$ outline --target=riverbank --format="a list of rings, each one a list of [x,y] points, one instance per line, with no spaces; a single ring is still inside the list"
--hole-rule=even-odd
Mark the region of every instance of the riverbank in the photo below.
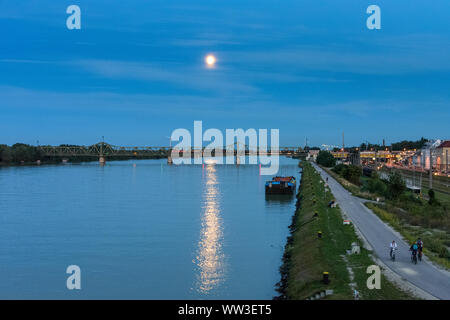
[[[0,162],[0,167],[10,167],[31,166],[54,165],[63,165],[68,163],[71,164],[77,164],[89,162],[97,162],[99,161],[98,157],[92,157],[92,159],[87,159],[84,157],[83,159],[79,159],[76,157],[63,158],[68,160],[66,162],[62,162],[62,159],[54,159],[46,160],[46,159],[38,161],[26,162]],[[167,159],[167,156],[149,156],[145,157],[106,157],[106,164],[110,161],[117,161],[140,160],[150,160]]]
[[[382,275],[381,282],[381,289],[368,290],[366,283],[369,276],[366,272],[368,266],[375,264],[371,257],[371,252],[363,247],[352,225],[344,225],[339,207],[329,208],[328,203],[333,200],[333,196],[319,175],[309,163],[302,162],[303,169],[300,187],[297,196],[297,204],[290,228],[291,234],[288,238],[283,259],[283,264],[280,269],[281,279],[278,290],[280,294],[279,299],[306,299],[326,290],[333,290],[333,294],[324,299],[354,299],[354,290],[358,291],[360,299],[414,299],[411,295],[397,288]],[[347,254],[352,247],[352,243],[357,243],[361,250],[360,254]],[[329,284],[322,282],[324,272],[328,272]],[[317,236],[321,231],[321,239]]]

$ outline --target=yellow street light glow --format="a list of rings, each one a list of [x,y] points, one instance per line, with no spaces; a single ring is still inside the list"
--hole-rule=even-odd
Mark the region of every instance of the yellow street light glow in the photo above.
[[[210,54],[211,55],[206,56],[205,60],[206,64],[210,67],[213,67],[217,60],[215,56]]]

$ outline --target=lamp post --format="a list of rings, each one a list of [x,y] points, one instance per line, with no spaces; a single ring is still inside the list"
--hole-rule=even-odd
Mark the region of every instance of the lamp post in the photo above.
[[[448,155],[448,148],[446,151],[446,172],[448,173],[449,172],[449,168]]]

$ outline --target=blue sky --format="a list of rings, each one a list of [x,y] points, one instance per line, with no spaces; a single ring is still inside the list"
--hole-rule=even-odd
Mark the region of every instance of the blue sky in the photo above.
[[[450,2],[446,0],[421,1],[301,0],[268,1],[126,0],[34,0],[20,1],[0,0],[0,143],[12,144],[16,142],[51,144],[93,144],[103,137],[114,145],[168,145],[168,137],[175,128],[193,129],[193,120],[203,120],[203,128],[280,128],[280,145],[304,145],[306,135],[311,145],[341,144],[341,134],[345,131],[346,145],[355,145],[365,141],[380,143],[384,137],[387,143],[405,139],[434,138],[450,138]],[[66,29],[66,8],[72,4],[80,5],[82,12],[82,30]],[[382,30],[366,29],[366,8],[371,4],[380,5],[382,14]],[[203,59],[210,52],[219,59],[214,69],[205,68]]]

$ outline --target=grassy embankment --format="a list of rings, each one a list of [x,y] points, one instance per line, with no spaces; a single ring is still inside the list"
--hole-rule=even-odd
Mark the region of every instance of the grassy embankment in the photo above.
[[[361,299],[412,299],[410,295],[400,290],[382,276],[381,289],[368,290],[366,283],[369,274],[366,273],[367,267],[374,264],[370,256],[370,252],[362,247],[359,255],[347,255],[345,251],[350,249],[352,242],[360,243],[352,225],[343,225],[343,220],[339,208],[330,208],[326,205],[333,197],[331,193],[326,190],[320,176],[309,163],[302,162],[303,170],[301,183],[297,198],[297,208],[291,227],[291,235],[285,248],[284,263],[281,269],[282,277],[279,290],[282,298],[293,299],[304,299],[326,289],[332,289],[335,293],[326,299],[353,299],[353,291],[351,285],[360,292]],[[329,272],[330,283],[326,285],[322,282],[323,272]],[[318,231],[322,231],[322,238],[318,239]],[[317,217],[313,216],[317,213]]]
[[[450,195],[437,191],[435,192],[439,205],[433,204],[429,204],[426,197],[421,198],[410,192],[406,191],[397,199],[386,199],[385,194],[374,192],[369,192],[367,189],[368,184],[374,178],[366,177],[361,177],[359,186],[355,185],[329,169],[323,168],[329,173],[345,188],[354,195],[360,197],[373,200],[378,197],[382,199],[384,203],[367,203],[366,206],[397,231],[409,242],[413,242],[420,237],[425,243],[424,254],[434,262],[445,268],[450,269],[450,255],[449,251],[450,243]],[[422,192],[427,194],[428,190],[426,189]]]

